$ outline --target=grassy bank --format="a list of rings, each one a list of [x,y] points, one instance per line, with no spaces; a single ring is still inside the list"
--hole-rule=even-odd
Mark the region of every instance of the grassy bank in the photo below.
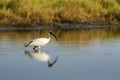
[[[0,24],[1,26],[6,25],[23,26],[32,26],[43,25],[53,23],[72,23],[77,24],[81,23],[98,24],[120,24],[120,1],[118,0],[0,0]]]

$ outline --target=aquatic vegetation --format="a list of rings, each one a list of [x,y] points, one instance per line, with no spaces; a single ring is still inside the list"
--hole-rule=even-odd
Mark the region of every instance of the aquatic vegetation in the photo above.
[[[49,24],[58,23],[65,24],[63,23],[76,24],[85,24],[83,23],[92,24],[120,24],[120,1],[118,0],[0,0],[0,25],[4,25],[21,26],[33,26]]]

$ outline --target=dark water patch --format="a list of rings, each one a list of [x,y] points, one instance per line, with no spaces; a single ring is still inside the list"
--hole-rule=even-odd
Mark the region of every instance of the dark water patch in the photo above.
[[[41,26],[32,27],[30,26],[25,27],[17,26],[18,27],[12,26],[2,26],[1,25],[0,30],[49,30],[47,29],[58,30],[58,29],[61,30],[65,30],[78,29],[99,29],[103,28],[101,29],[114,28],[119,28],[119,26],[115,25],[117,26],[110,25],[106,25],[92,24],[56,24],[58,25],[51,24],[53,25]]]

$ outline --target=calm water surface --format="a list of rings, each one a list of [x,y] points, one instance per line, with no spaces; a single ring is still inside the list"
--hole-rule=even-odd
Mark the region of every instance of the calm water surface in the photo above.
[[[62,31],[58,30],[54,31],[59,39],[59,43],[57,43],[53,37],[50,43],[43,47],[42,47],[40,51],[34,51],[33,52],[32,47],[25,48],[24,45],[25,42],[38,37],[47,37],[47,31],[38,31],[40,30],[32,31],[0,31],[0,80],[119,80],[120,78],[120,38],[119,34],[120,32],[117,30],[109,30],[95,29],[93,30],[64,30]],[[54,62],[56,59],[56,63],[51,67],[48,67],[48,60],[46,59],[50,59],[50,62]]]

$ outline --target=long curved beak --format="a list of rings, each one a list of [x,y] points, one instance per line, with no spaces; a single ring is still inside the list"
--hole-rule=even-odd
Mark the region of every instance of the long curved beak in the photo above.
[[[50,32],[48,32],[52,35],[53,35],[57,42],[58,42],[58,39],[54,33]]]
[[[52,67],[57,61],[58,59],[58,55],[52,63],[51,63],[49,58],[48,62],[48,67]]]

